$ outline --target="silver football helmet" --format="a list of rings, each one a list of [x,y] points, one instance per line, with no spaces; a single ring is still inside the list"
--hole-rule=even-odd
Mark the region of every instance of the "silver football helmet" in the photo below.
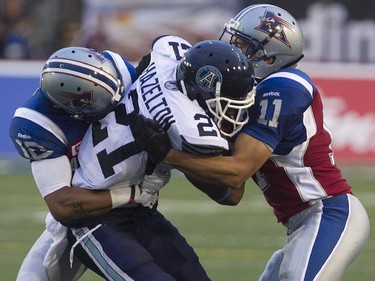
[[[41,76],[40,85],[40,89],[43,94],[56,105],[77,119],[88,120],[93,120],[102,118],[116,105],[123,95],[123,88],[121,76],[111,60],[95,50],[81,47],[68,47],[59,50],[52,54],[45,64]]]
[[[251,62],[252,62],[256,78],[260,80],[272,73],[282,68],[291,67],[296,67],[298,62],[303,58],[303,48],[304,42],[302,30],[294,17],[284,10],[274,5],[261,4],[252,5],[244,9],[226,24],[220,39],[235,45],[245,52]]]

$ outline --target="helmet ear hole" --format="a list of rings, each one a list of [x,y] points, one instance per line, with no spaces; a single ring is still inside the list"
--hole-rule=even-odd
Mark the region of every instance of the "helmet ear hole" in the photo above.
[[[276,58],[276,56],[273,56],[266,58],[265,61],[266,64],[271,65],[275,62]]]

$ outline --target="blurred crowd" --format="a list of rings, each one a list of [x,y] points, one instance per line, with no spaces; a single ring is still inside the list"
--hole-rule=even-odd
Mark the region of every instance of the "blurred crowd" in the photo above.
[[[34,24],[33,20],[29,13],[27,13],[27,5],[23,5],[22,1],[16,0],[7,0],[2,2],[0,13],[0,58],[15,59],[27,59],[32,57],[32,52],[36,47],[35,41],[32,35],[32,32]]]
[[[0,59],[22,59],[45,60],[55,51],[63,47],[75,45],[93,48],[99,50],[110,49],[124,56],[131,61],[137,61],[149,51],[149,46],[154,38],[162,34],[178,34],[192,43],[205,39],[218,37],[225,21],[242,8],[251,4],[262,3],[279,4],[279,0],[235,0],[231,1],[219,0],[170,1],[165,0],[42,0],[0,0]],[[375,43],[373,33],[375,29],[374,2],[370,0],[357,1],[353,0],[299,0],[298,6],[292,1],[283,1],[282,7],[289,11],[298,19],[308,35],[306,39],[305,60],[322,61],[338,61],[371,62],[375,60],[372,50]],[[313,3],[322,3],[320,7],[314,6]]]
[[[82,2],[81,0],[0,0],[0,59],[43,59],[48,58],[51,52],[65,45],[69,44],[74,33],[80,23]]]
[[[134,0],[129,1],[115,0],[102,1],[92,0],[0,0],[0,59],[6,59],[21,60],[25,59],[42,60],[47,59],[54,51],[63,47],[74,45],[92,48],[99,50],[109,49],[127,57],[130,61],[136,61],[149,51],[149,47],[153,39],[162,32],[178,34],[193,42],[212,37],[216,39],[218,31],[222,28],[223,22],[221,18],[229,18],[230,14],[228,10],[220,9],[210,9],[218,12],[214,17],[219,23],[218,28],[212,19],[206,18],[206,25],[202,26],[198,13],[203,16],[205,11],[199,11],[199,2],[191,5],[186,5],[179,3],[172,3],[163,0],[154,2],[150,0],[140,3]],[[180,16],[181,10],[190,10],[195,14],[189,19],[185,19],[184,15]],[[216,0],[221,6],[230,5],[221,0]],[[210,31],[206,31],[207,27],[215,31],[214,37]],[[183,8],[171,11],[171,6]],[[155,8],[162,14],[153,13]],[[154,28],[157,23],[160,28]],[[146,22],[153,22],[152,26]],[[198,28],[193,29],[198,23]],[[204,5],[204,0],[200,5]]]

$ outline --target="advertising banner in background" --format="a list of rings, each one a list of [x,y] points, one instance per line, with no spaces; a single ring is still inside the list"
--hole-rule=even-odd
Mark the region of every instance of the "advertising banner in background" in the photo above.
[[[322,95],[326,124],[333,136],[333,148],[335,152],[335,157],[338,161],[350,164],[375,164],[375,65],[351,64],[343,64],[301,63],[300,68],[307,72],[312,78]]]

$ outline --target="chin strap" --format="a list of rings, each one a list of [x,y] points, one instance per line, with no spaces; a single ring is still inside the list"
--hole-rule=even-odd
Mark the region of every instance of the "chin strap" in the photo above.
[[[179,82],[181,88],[181,92],[187,97],[188,97],[187,90],[186,89],[184,80],[180,80],[180,84]]]
[[[281,67],[280,69],[285,69],[290,67],[298,63],[304,56],[303,54],[295,60]],[[267,76],[261,79],[257,79],[257,78],[255,79],[257,83],[259,83],[268,76],[267,74]],[[276,69],[274,72],[277,71]],[[271,72],[269,75],[272,74]]]
[[[303,54],[295,60],[287,64],[280,68],[281,69],[283,69],[291,67],[293,65],[297,64],[304,56],[304,54]]]

